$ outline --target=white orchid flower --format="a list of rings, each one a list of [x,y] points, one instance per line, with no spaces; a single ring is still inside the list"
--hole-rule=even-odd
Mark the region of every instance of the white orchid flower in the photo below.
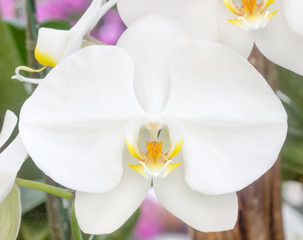
[[[192,41],[183,26],[174,19],[152,15],[139,20],[126,30],[116,46],[91,46],[80,50],[66,58],[51,71],[21,109],[20,132],[26,147],[37,166],[57,182],[76,191],[76,213],[80,227],[84,232],[96,234],[112,232],[121,226],[139,206],[145,197],[152,182],[158,198],[165,208],[191,226],[202,231],[219,231],[231,229],[236,222],[238,206],[236,192],[254,181],[272,166],[278,155],[285,138],[287,129],[287,118],[283,106],[261,75],[242,56],[221,44],[205,41]]]
[[[118,10],[127,27],[137,19],[147,14],[156,13],[176,18],[183,23],[195,39],[200,40],[204,39],[217,41],[231,47],[240,53],[245,57],[249,56],[254,43],[265,56],[272,61],[301,75],[303,75],[303,5],[303,1],[298,0],[212,0],[212,1],[206,0],[118,0]]]
[[[18,135],[11,144],[6,147],[0,154],[0,230],[0,238],[8,240],[15,240],[18,234],[20,226],[22,213],[21,208],[20,192],[18,186],[14,185],[16,176],[22,164],[27,156],[27,151],[26,151],[19,135]],[[1,149],[10,137],[17,123],[17,118],[13,112],[7,110],[0,135],[0,147]]]
[[[21,222],[22,215],[20,190],[18,186],[15,183],[10,191],[10,192],[6,197],[0,204],[0,239],[7,240],[16,240],[18,235]]]
[[[54,67],[64,58],[81,48],[84,41],[91,41],[95,44],[101,44],[101,42],[98,43],[98,41],[89,35],[92,30],[98,22],[105,14],[109,10],[117,3],[117,0],[111,0],[105,3],[106,0],[93,0],[92,2],[86,11],[76,24],[69,30],[61,30],[49,28],[40,28],[38,32],[38,37],[36,46],[35,51],[35,58],[43,67],[37,70],[24,66],[20,66],[16,68],[15,73],[16,75],[11,78],[24,82],[27,82],[36,84],[40,83],[42,79],[39,79],[24,77],[20,74],[20,71],[36,72],[40,72],[46,68],[47,66]]]
[[[11,144],[6,147],[0,154],[0,204],[4,200],[11,190],[14,184],[16,176],[22,164],[27,157],[27,153],[21,139],[20,135],[18,135]],[[7,111],[5,117],[2,129],[0,135],[0,147],[1,149],[10,137],[17,123],[17,118],[15,114],[11,111]]]

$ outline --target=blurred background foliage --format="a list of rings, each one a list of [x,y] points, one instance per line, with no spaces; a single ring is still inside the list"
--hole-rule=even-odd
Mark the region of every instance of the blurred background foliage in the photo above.
[[[27,65],[26,40],[26,27],[24,2],[16,0],[0,0],[0,9],[3,16],[0,21],[0,124],[3,120],[7,108],[18,114],[24,101],[28,98],[31,92],[31,87],[26,84],[11,79],[16,67],[22,65]],[[281,153],[283,180],[294,180],[303,183],[303,77],[279,67],[278,78],[279,94],[287,111],[289,120],[289,130],[287,139]],[[160,208],[155,202],[152,195],[141,209],[141,216],[133,235],[133,231],[139,218],[139,210],[135,213],[123,227],[114,233],[109,235],[95,236],[95,240],[128,240],[132,234],[135,239],[150,239],[163,231],[168,229],[183,233],[187,230],[184,225],[171,217],[168,213],[163,214],[164,210],[159,214]],[[23,218],[18,240],[51,240],[46,208],[46,194],[38,191],[21,187]],[[40,26],[61,29],[69,29],[84,11],[89,4],[90,0],[60,0],[53,1],[41,0],[37,2],[37,14]],[[100,40],[108,44],[115,44],[118,38],[125,28],[116,10],[111,10],[93,31],[93,35]],[[29,158],[24,164],[19,174],[21,178],[43,181],[42,174]],[[62,208],[70,215],[70,204],[62,203]],[[66,234],[66,240],[71,238],[70,222]],[[295,207],[302,212],[302,204]],[[84,240],[89,239],[88,235],[83,235]],[[155,219],[149,220],[154,213]]]

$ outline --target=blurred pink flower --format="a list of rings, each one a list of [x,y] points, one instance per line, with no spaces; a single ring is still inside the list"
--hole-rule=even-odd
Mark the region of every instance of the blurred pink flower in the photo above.
[[[61,2],[55,1],[43,1],[38,4],[37,11],[37,20],[40,22],[46,21],[52,19],[60,19],[62,20],[67,19],[68,16],[65,10],[60,3]]]
[[[77,12],[84,12],[88,7],[90,3],[90,0],[60,0],[57,2],[60,2],[66,11],[70,13]]]
[[[90,3],[90,1],[88,0],[42,0],[44,1],[39,1],[37,7],[37,17],[38,21],[45,21],[53,19],[69,20],[70,16],[70,15],[82,13],[86,10]]]
[[[153,237],[157,235],[163,230],[165,223],[165,214],[164,209],[159,202],[156,197],[153,189],[151,188],[146,198],[142,204],[140,208],[140,216],[136,226],[134,230],[134,235],[136,238],[141,240],[146,239]]]
[[[3,19],[7,20],[11,20],[16,18],[15,3],[15,1],[13,0],[0,0],[0,12]]]
[[[96,36],[99,40],[107,44],[111,45],[115,45],[117,42],[119,38],[126,28],[126,27],[122,21],[117,11],[115,10],[110,10],[104,17],[104,21],[101,27],[97,33]]]

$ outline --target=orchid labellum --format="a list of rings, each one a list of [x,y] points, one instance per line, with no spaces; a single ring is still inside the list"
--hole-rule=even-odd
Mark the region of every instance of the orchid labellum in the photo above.
[[[127,26],[131,24],[137,19],[141,17],[152,13],[156,13],[176,18],[184,25],[191,34],[194,39],[201,40],[212,40],[217,41],[231,47],[244,56],[248,58],[254,43],[265,56],[272,61],[301,75],[303,75],[303,5],[303,1],[299,0],[196,0],[118,0],[118,9],[121,17]]]
[[[158,198],[165,208],[191,226],[202,231],[219,231],[232,229],[236,221],[238,206],[236,192],[256,180],[274,164],[286,136],[287,118],[281,103],[263,78],[246,60],[231,49],[215,42],[203,41],[193,41],[184,27],[174,19],[155,15],[151,15],[138,20],[127,29],[116,46],[91,46],[78,51],[63,60],[51,71],[24,105],[21,112],[20,132],[26,147],[37,166],[57,182],[76,191],[75,207],[79,225],[84,232],[96,234],[109,233],[120,227],[140,205],[152,183]]]

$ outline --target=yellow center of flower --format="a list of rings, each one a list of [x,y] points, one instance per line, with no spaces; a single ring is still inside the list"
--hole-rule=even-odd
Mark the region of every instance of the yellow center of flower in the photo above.
[[[266,11],[270,4],[274,3],[274,0],[243,0],[239,3],[234,0],[222,0],[228,9],[239,17],[236,19],[227,19],[228,21],[241,28],[248,31],[251,30],[256,30],[260,28],[264,28],[270,20],[277,12],[278,10],[272,12]]]
[[[140,165],[136,165],[128,164],[131,168],[146,178],[161,177],[165,177],[173,170],[179,166],[182,162],[176,163],[172,163],[172,157],[176,155],[180,152],[182,146],[183,140],[182,143],[175,144],[173,151],[168,150],[163,152],[163,141],[154,141],[152,142],[146,142],[147,153],[143,153],[140,149],[139,152],[135,151],[134,146],[128,143],[127,146],[131,154],[139,160]]]

